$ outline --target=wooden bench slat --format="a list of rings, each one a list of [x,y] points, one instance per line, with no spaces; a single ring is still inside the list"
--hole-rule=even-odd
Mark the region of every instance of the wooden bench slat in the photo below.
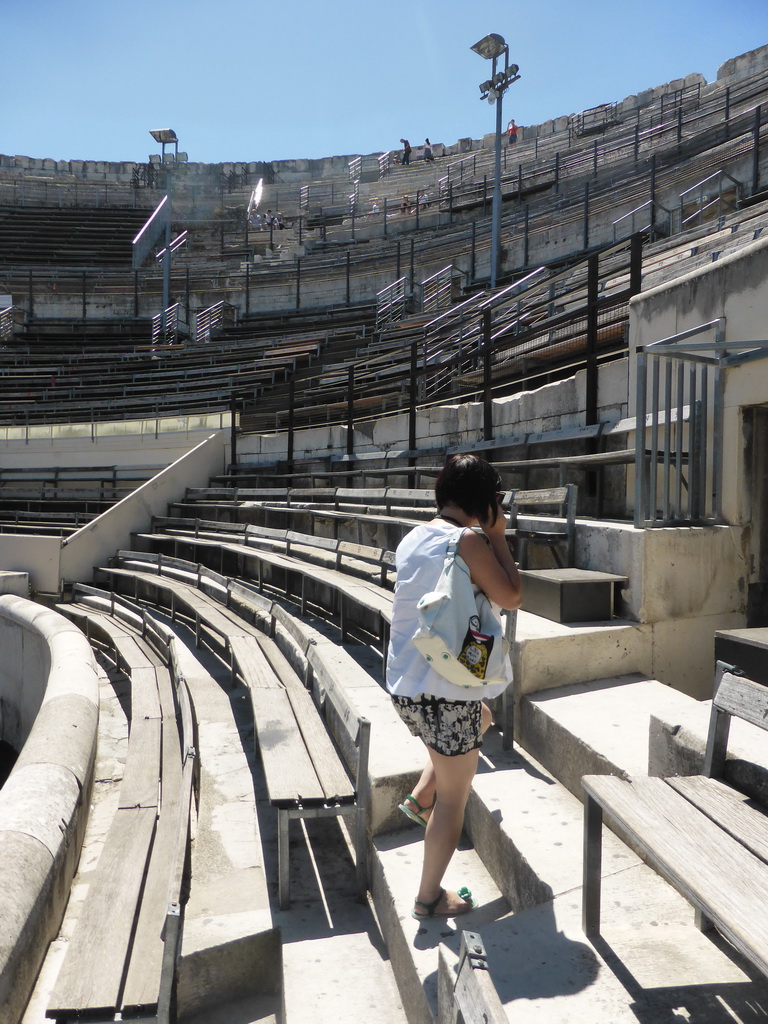
[[[280,684],[268,660],[255,636],[231,636],[229,640],[230,650],[249,689],[269,689],[278,688]]]
[[[295,724],[293,712],[287,691],[281,688],[252,690],[251,695],[257,737],[271,803],[278,806],[292,804],[297,800],[320,801],[324,800],[324,793]]]
[[[326,800],[333,802],[345,802],[354,800],[355,788],[348,775],[342,766],[335,748],[314,704],[313,698],[297,677],[295,683],[289,686],[287,692],[304,741],[323,789]]]
[[[759,682],[724,671],[712,702],[716,707],[735,715],[756,726],[765,729],[768,710],[768,688]]]
[[[612,776],[584,776],[583,786],[617,825],[620,832],[630,835],[655,867],[710,919],[728,940],[764,972],[768,974],[768,916],[756,912],[756,907],[768,905],[768,865],[752,855],[743,846],[701,813],[662,779],[638,778],[628,781]]]
[[[665,780],[668,784],[709,817],[719,826],[739,841],[756,856],[768,864],[768,814],[753,804],[750,798],[718,779],[712,779],[702,776],[672,777]]]
[[[178,810],[182,797],[182,767],[179,735],[175,720],[175,712],[170,675],[165,666],[156,666],[158,688],[163,717],[162,736],[161,803],[133,944],[125,986],[121,1000],[123,1010],[149,1009],[156,1005],[159,993],[165,944],[162,935],[169,896],[169,880],[177,853],[178,831]]]
[[[131,662],[129,672],[131,680],[131,722],[151,718],[161,718],[161,713],[155,666],[148,663],[144,665],[137,665]]]
[[[159,717],[143,719],[131,720],[129,742],[124,775],[120,790],[119,807],[125,809],[138,807],[157,808],[159,799],[160,753],[162,724]]]
[[[142,884],[145,876],[149,850],[155,828],[156,808],[151,808],[118,809],[107,834],[88,893],[49,1001],[48,1015],[53,1017],[98,1011],[114,1012],[118,1007],[119,991]]]

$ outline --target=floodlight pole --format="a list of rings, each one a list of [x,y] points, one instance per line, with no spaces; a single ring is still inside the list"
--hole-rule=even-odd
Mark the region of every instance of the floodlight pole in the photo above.
[[[494,163],[494,185],[492,201],[492,226],[490,284],[491,289],[495,289],[497,281],[500,251],[501,219],[501,149],[502,127],[502,110],[503,90],[500,90],[496,104],[496,129]],[[495,77],[497,69],[497,58],[493,57],[492,77]]]
[[[503,96],[507,88],[520,77],[518,65],[509,65],[509,47],[500,35],[491,33],[470,48],[486,59],[492,59],[492,71],[490,80],[481,85],[481,99],[488,98],[490,103],[497,102],[494,159],[494,184],[492,202],[492,228],[490,270],[490,285],[491,289],[496,288],[500,259],[501,211],[501,150],[502,128],[502,104]],[[504,71],[497,73],[498,58],[504,55]]]

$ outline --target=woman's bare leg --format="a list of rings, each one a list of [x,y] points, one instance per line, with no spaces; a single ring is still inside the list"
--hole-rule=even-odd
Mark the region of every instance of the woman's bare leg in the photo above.
[[[430,757],[419,779],[411,794],[425,812],[418,815],[426,822],[431,815],[431,809],[435,799],[436,785],[436,778],[434,766]],[[481,734],[485,733],[492,723],[493,719],[489,707],[481,701]],[[410,809],[416,812],[415,806]]]
[[[455,851],[463,826],[465,808],[477,766],[479,750],[475,749],[465,754],[450,756],[441,755],[430,748],[429,753],[435,776],[436,786],[436,801],[425,830],[423,869],[417,899],[420,903],[431,904],[439,895],[445,871]],[[468,904],[454,891],[445,891],[435,911],[443,914],[460,913],[468,909]],[[415,905],[416,914],[423,912],[423,908]]]

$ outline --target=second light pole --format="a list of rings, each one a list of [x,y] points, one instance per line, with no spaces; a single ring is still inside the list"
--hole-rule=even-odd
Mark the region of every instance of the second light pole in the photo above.
[[[497,283],[500,247],[501,207],[501,149],[502,127],[502,101],[504,93],[508,87],[520,78],[518,65],[509,63],[509,49],[503,37],[492,32],[470,48],[486,59],[493,60],[491,78],[480,84],[481,98],[497,104],[494,164],[494,184],[492,204],[492,229],[490,275],[490,288],[495,288]],[[498,58],[504,55],[504,71],[497,71]]]

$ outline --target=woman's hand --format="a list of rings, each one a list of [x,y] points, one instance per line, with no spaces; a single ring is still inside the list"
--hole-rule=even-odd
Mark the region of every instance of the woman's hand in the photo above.
[[[459,552],[469,569],[472,582],[480,588],[492,602],[507,610],[513,610],[519,607],[521,599],[520,579],[515,562],[509,550],[505,534],[507,520],[500,503],[503,495],[498,495],[499,507],[495,523],[489,518],[478,522],[487,541],[477,534],[466,530],[459,544]]]
[[[497,499],[497,513],[495,521],[493,523],[490,516],[484,520],[478,520],[481,530],[490,540],[496,537],[504,538],[507,525],[507,521],[502,504],[504,496],[504,492],[499,492],[496,497]]]

